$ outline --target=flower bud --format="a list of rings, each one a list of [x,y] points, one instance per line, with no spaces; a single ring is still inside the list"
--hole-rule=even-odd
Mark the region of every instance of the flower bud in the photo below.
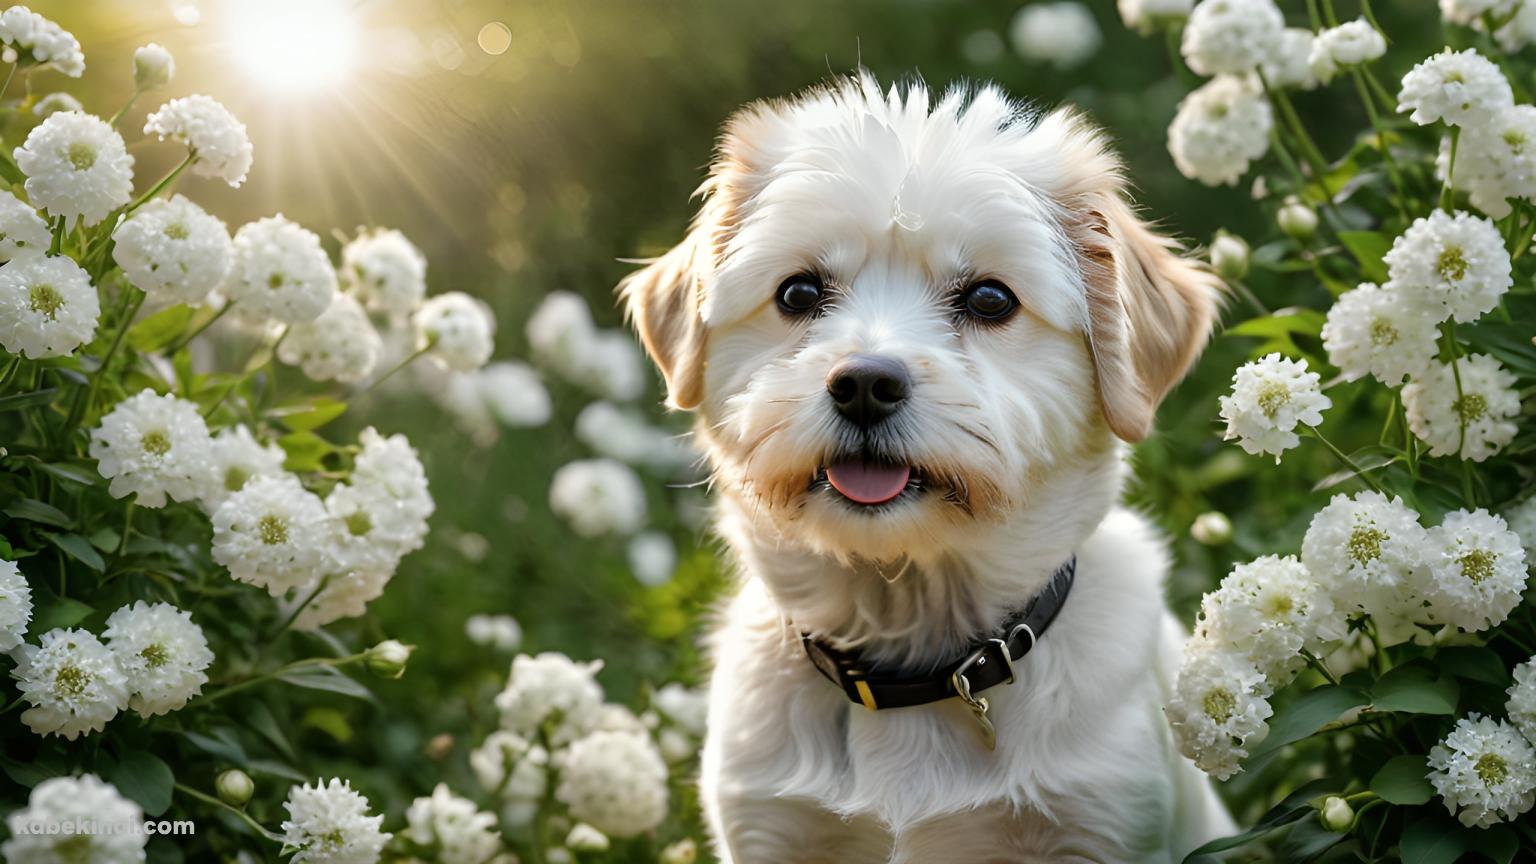
[[[594,827],[585,823],[577,823],[566,836],[565,844],[567,848],[579,852],[600,852],[608,850],[610,846],[610,842],[607,836]]]
[[[174,76],[175,66],[173,57],[167,49],[155,43],[149,43],[137,49],[134,54],[134,82],[137,90],[146,91],[157,89],[168,84]]]
[[[1249,245],[1241,238],[1223,231],[1215,237],[1210,249],[1210,261],[1219,276],[1228,280],[1238,280],[1246,276],[1249,268]]]
[[[1190,534],[1198,542],[1204,545],[1213,546],[1223,545],[1231,539],[1232,527],[1230,521],[1226,515],[1218,511],[1209,511],[1198,515],[1190,527]]]
[[[396,640],[390,639],[377,644],[367,652],[365,660],[368,669],[373,673],[384,678],[397,679],[403,676],[410,655],[415,650],[413,646],[407,646]]]
[[[1354,822],[1355,813],[1346,800],[1337,796],[1330,796],[1325,801],[1320,811],[1320,822],[1325,829],[1339,834],[1348,831]]]
[[[1307,240],[1315,234],[1319,221],[1316,211],[1296,196],[1289,196],[1277,214],[1277,222],[1282,231],[1295,240]]]
[[[234,807],[243,807],[252,797],[255,790],[254,783],[251,777],[243,771],[238,769],[229,769],[218,775],[215,781],[215,789],[220,800]]]
[[[693,839],[686,838],[666,847],[661,854],[659,860],[660,864],[694,864],[697,858],[697,845]]]

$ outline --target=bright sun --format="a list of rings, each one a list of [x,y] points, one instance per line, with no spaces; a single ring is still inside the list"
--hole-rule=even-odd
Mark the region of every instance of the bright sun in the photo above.
[[[351,70],[357,54],[358,28],[345,0],[238,0],[230,4],[229,35],[238,62],[248,74],[264,85],[288,91],[325,89],[337,85]]]

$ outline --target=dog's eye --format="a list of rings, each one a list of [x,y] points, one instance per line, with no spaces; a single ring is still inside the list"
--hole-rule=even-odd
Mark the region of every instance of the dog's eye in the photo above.
[[[994,280],[983,280],[970,286],[964,291],[961,299],[965,312],[974,317],[987,320],[1000,320],[1011,314],[1018,306],[1018,301],[1012,292],[1003,284]]]
[[[779,286],[776,296],[777,305],[784,314],[791,316],[803,315],[816,309],[820,302],[823,294],[823,287],[819,279],[809,274],[798,274],[787,279]]]

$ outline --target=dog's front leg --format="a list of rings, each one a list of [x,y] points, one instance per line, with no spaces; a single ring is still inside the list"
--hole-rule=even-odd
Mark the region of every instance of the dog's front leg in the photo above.
[[[888,833],[874,820],[862,817],[844,819],[827,811],[814,802],[794,799],[727,799],[714,801],[714,830],[718,854],[723,864],[883,864],[891,859],[891,842]]]

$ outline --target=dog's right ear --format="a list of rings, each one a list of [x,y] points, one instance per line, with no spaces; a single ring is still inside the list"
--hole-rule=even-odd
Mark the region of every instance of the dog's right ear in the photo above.
[[[618,288],[628,316],[638,333],[644,346],[662,373],[667,387],[667,405],[675,409],[692,410],[702,402],[707,332],[701,313],[701,291],[696,263],[700,230],[696,227],[685,239],[671,250],[623,280]]]

